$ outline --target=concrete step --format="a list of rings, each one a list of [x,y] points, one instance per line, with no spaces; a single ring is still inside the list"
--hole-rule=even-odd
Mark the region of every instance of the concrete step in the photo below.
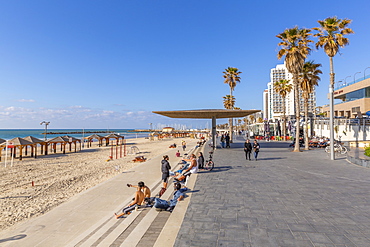
[[[153,235],[148,229],[157,227],[153,225],[159,214],[163,214],[159,218],[165,219],[164,214],[170,215],[170,212],[159,212],[152,208],[148,207],[146,208],[142,208],[137,211],[134,211],[129,215],[124,218],[116,219],[113,214],[107,216],[103,218],[97,223],[91,227],[82,234],[68,244],[68,246],[77,246],[81,247],[94,246],[137,246],[146,234],[146,239],[150,239],[152,244],[153,244],[159,234],[159,230],[155,235],[155,239],[153,241]],[[146,185],[152,190],[152,196],[157,195],[161,189],[163,182],[158,180],[150,185]],[[173,179],[171,178],[169,182],[167,191],[162,195],[161,199],[169,200],[173,193],[172,184]],[[173,159],[171,154],[171,163],[173,167],[172,171],[178,170],[180,165],[178,164],[181,160],[181,158]],[[120,206],[116,208],[115,212],[120,212],[123,207],[130,203],[132,197],[127,198]],[[153,163],[159,163],[162,157],[158,157]],[[197,150],[194,148],[187,153],[190,154]],[[146,243],[149,241],[142,241],[142,243]],[[148,177],[147,173],[144,177]],[[164,224],[162,221],[162,227]]]

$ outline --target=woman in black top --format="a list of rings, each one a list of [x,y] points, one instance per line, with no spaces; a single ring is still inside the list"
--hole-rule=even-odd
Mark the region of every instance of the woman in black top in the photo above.
[[[246,160],[249,160],[247,159],[251,160],[252,144],[251,144],[249,139],[248,138],[244,144],[244,149],[246,157]]]
[[[199,152],[198,161],[197,159],[198,163],[198,168],[200,169],[204,169],[204,157],[202,153],[203,152]]]
[[[163,160],[161,161],[162,167],[161,165],[162,176],[163,184],[163,188],[165,188],[166,190],[169,176],[169,172],[171,168],[171,167],[168,161],[169,159],[168,155],[164,155],[166,156],[163,156]]]

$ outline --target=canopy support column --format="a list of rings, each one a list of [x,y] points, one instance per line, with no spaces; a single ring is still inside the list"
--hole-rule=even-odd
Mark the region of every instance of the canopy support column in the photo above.
[[[212,137],[213,145],[213,149],[216,149],[216,117],[214,116],[212,116]]]

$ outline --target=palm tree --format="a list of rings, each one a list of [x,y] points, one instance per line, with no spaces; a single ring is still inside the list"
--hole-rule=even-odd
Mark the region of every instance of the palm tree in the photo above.
[[[249,117],[251,124],[253,124],[255,120],[255,116],[254,115],[250,115]]]
[[[285,55],[285,63],[288,70],[293,76],[293,84],[296,121],[296,134],[295,141],[294,152],[300,152],[299,146],[300,120],[299,94],[298,89],[298,74],[302,71],[303,65],[307,56],[311,50],[308,43],[314,42],[309,39],[311,29],[300,28],[296,27],[289,29],[284,30],[284,32],[277,35],[276,37],[280,38],[281,40],[278,44],[281,48],[278,53],[277,57],[280,59]]]
[[[274,88],[275,92],[279,94],[283,99],[283,132],[284,140],[286,140],[286,98],[287,94],[291,92],[293,86],[289,82],[291,81],[282,79],[283,80],[277,81],[274,84]]]
[[[223,99],[224,108],[227,109],[233,109],[235,104],[235,97],[231,95],[227,95],[223,97],[224,101]]]
[[[319,47],[324,48],[325,53],[329,56],[330,64],[330,113],[330,139],[333,143],[334,139],[334,135],[333,110],[334,112],[333,97],[334,85],[335,77],[333,65],[333,58],[337,53],[339,51],[339,47],[343,47],[349,44],[349,39],[344,37],[344,36],[355,32],[347,26],[353,21],[348,19],[339,19],[336,17],[329,17],[322,21],[319,20],[320,27],[312,29],[318,31],[318,33],[314,35],[319,38],[316,44],[317,50]],[[331,159],[334,160],[334,145],[331,145]]]
[[[232,93],[233,92],[235,88],[237,83],[240,83],[240,77],[239,75],[243,72],[238,71],[238,69],[233,67],[229,67],[222,73],[224,74],[223,77],[225,78],[224,83],[228,84],[230,88],[230,94],[231,98],[233,96]],[[230,142],[232,142],[233,137],[232,133],[233,125],[233,120],[231,117],[229,120],[229,128]],[[226,109],[228,109],[227,107]]]
[[[320,74],[322,74],[322,71],[317,68],[321,67],[321,64],[315,64],[314,61],[309,61],[304,64],[299,80],[300,84],[300,88],[302,89],[302,96],[304,99],[305,124],[305,129],[304,133],[305,137],[305,150],[309,150],[308,131],[308,100],[313,92],[315,86],[318,86],[318,81],[320,81],[319,73]]]

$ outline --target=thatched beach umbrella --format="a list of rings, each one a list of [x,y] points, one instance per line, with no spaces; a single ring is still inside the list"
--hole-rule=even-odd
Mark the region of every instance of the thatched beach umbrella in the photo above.
[[[24,139],[34,144],[36,144],[35,145],[31,147],[31,157],[33,157],[33,152],[35,155],[35,159],[37,156],[37,144],[41,145],[41,153],[43,153],[43,148],[45,145],[45,150],[47,150],[47,142],[44,141],[39,139],[32,136],[28,136],[24,138],[22,139]],[[26,146],[25,155],[27,155],[27,148]],[[46,152],[45,155],[47,154]],[[34,150],[35,148],[35,152]]]

